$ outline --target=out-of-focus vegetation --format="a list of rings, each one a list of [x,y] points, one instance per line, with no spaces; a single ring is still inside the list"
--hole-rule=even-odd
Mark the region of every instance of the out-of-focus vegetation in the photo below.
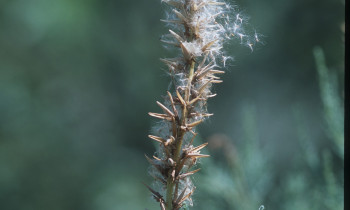
[[[153,122],[146,112],[157,110],[155,100],[160,100],[165,93],[169,80],[166,75],[166,69],[159,61],[159,57],[166,57],[170,52],[162,48],[158,38],[167,30],[159,20],[164,15],[159,1],[95,0],[2,0],[0,7],[0,210],[74,209],[91,210],[159,209],[141,182],[149,183],[151,178],[146,175],[148,165],[143,153],[151,154],[156,150],[147,136]],[[212,157],[202,161],[202,171],[196,175],[195,209],[258,209],[262,204],[267,209],[294,209],[303,210],[342,209],[343,202],[344,164],[343,134],[344,46],[344,1],[322,0],[297,1],[293,0],[269,0],[265,1],[247,0],[236,2],[250,18],[251,26],[264,35],[265,45],[255,48],[252,54],[249,48],[233,43],[227,50],[236,58],[228,68],[223,83],[216,87],[217,96],[209,102],[209,111],[215,114],[201,129],[197,143],[209,141],[210,145],[207,151]]]

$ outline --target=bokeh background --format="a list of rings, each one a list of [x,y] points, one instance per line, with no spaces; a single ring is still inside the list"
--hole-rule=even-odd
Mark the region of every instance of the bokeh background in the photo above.
[[[146,113],[159,110],[154,101],[161,100],[169,84],[165,66],[159,61],[159,57],[166,57],[173,53],[162,47],[158,38],[168,30],[158,19],[165,17],[161,1],[95,0],[0,0],[0,210],[119,210],[160,209],[142,183],[151,183],[151,178],[147,175],[148,165],[143,154],[153,155],[156,146],[146,137],[155,121]],[[257,210],[263,204],[265,209],[304,210],[341,210],[343,205],[344,137],[343,117],[344,112],[344,0],[238,0],[234,2],[250,20],[248,27],[261,33],[264,44],[256,47],[253,52],[247,47],[233,41],[225,48],[234,59],[227,68],[223,83],[214,88],[218,96],[210,100],[208,110],[216,114],[199,129],[200,134],[195,143],[210,141],[210,145],[206,151],[212,157],[201,161],[201,172],[195,175],[196,190],[193,209],[210,210],[220,209],[239,210]]]

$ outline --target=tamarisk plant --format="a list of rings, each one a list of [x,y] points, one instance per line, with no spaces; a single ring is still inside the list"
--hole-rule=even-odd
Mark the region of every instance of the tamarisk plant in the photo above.
[[[146,158],[151,165],[150,174],[155,179],[154,189],[147,185],[145,186],[152,192],[153,196],[160,204],[161,210],[178,210],[185,204],[192,205],[191,197],[195,189],[190,177],[201,169],[194,169],[198,159],[210,156],[199,152],[208,144],[206,143],[194,147],[193,142],[197,134],[195,128],[211,115],[206,109],[207,99],[216,96],[210,91],[212,84],[223,82],[218,76],[225,72],[218,69],[221,65],[225,66],[225,61],[231,57],[223,55],[223,45],[226,40],[236,38],[251,48],[258,40],[257,33],[252,37],[245,35],[242,25],[245,20],[239,14],[232,11],[233,7],[223,1],[217,0],[162,0],[168,9],[167,18],[164,22],[172,28],[167,35],[162,36],[161,41],[168,45],[175,47],[180,52],[178,57],[161,59],[169,68],[169,73],[174,90],[166,93],[163,103],[156,101],[163,113],[149,113],[149,115],[162,120],[153,128],[153,135],[148,136],[160,144],[155,156]]]

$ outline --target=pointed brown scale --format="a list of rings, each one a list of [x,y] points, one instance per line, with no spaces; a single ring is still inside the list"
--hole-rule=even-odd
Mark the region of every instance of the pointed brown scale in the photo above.
[[[176,92],[178,98],[183,106],[186,106],[186,102],[185,101],[177,89]]]
[[[172,121],[172,117],[167,116],[169,115],[156,113],[149,112],[148,114],[153,117],[160,119],[171,121]]]
[[[223,2],[219,2],[211,1],[212,2],[207,2],[208,5],[223,6],[224,6],[227,4]]]
[[[221,83],[224,81],[222,80],[218,80],[214,79],[216,80],[212,80],[211,83],[217,83],[215,84]]]
[[[148,189],[153,195],[156,199],[158,202],[164,202],[162,195],[158,192],[154,190],[146,184],[142,182]]]
[[[207,72],[212,69],[215,65],[213,65],[214,63],[214,61],[212,61],[204,67],[197,70],[195,74],[196,79],[198,79],[202,77],[203,76],[199,76]]]
[[[156,167],[158,167],[158,165],[151,159],[145,154],[145,156],[148,162],[152,165]]]
[[[201,119],[203,120],[196,121],[192,123],[186,125],[187,127],[191,127],[191,128],[196,126],[203,122],[205,120]]]
[[[151,159],[146,155],[145,156],[146,158],[149,163],[158,170],[158,172],[162,174],[164,176],[167,169],[163,167],[156,163],[155,162],[155,161]]]
[[[214,40],[210,42],[203,46],[201,50],[203,51],[201,52],[204,52],[214,44],[217,40]]]
[[[213,79],[210,79],[200,87],[198,91],[199,94],[203,94],[202,93],[206,87],[210,84]]]
[[[188,198],[192,195],[195,189],[195,187],[193,187],[192,191],[189,193],[178,202],[178,205],[180,205]]]
[[[210,74],[208,75],[207,76],[207,77],[212,79],[219,80],[220,80],[220,77],[215,76],[211,74]]]
[[[180,12],[174,9],[172,11],[174,12],[179,19],[185,23],[188,22],[188,19]]]
[[[207,98],[215,97],[217,94],[210,94],[212,95],[207,95]]]
[[[213,60],[207,64],[203,69],[204,70],[208,69],[209,68],[210,69],[214,67],[216,65],[212,65],[215,63],[215,60]]]
[[[209,117],[215,115],[212,113],[204,113],[206,114],[201,114],[202,117]]]
[[[157,106],[160,106],[163,110],[163,111],[169,115],[169,116],[174,117],[175,115],[166,107],[161,103],[158,101],[155,102],[159,105]]]
[[[190,112],[191,119],[192,117],[201,116],[200,113],[196,112],[192,112],[191,114]],[[190,103],[191,103],[191,102],[190,101]]]
[[[149,135],[148,136],[148,137],[160,143],[164,143],[167,141],[162,138],[157,136]]]
[[[177,179],[180,179],[178,180],[183,179],[186,177],[194,174],[200,170],[200,168],[197,169],[193,171],[181,174],[178,176],[177,175]]]
[[[174,38],[180,43],[181,43],[186,41],[179,35],[178,34],[171,30],[169,30],[169,31]]]
[[[175,106],[175,103],[173,99],[172,95],[168,90],[167,93],[169,97],[169,99],[171,103],[173,111],[174,111],[175,117],[178,117],[178,112]]]
[[[209,113],[202,113],[204,114],[200,113],[191,113],[192,118],[193,117],[197,116],[204,117],[209,117],[214,115],[215,114]]]
[[[210,69],[214,66],[208,67],[210,66],[205,66],[207,67],[203,68],[203,70],[197,73],[196,78],[198,80],[199,80],[204,77],[208,75],[206,74],[213,74],[212,70]],[[213,75],[210,76],[213,77],[216,79],[221,79],[218,77],[216,77]]]
[[[150,174],[154,179],[159,181],[163,184],[164,184],[165,186],[166,182],[164,179],[154,175],[155,174],[150,173]]]
[[[174,102],[170,93],[168,92],[169,97],[171,102],[172,107],[175,113],[174,115],[169,109],[159,102],[157,100],[157,103],[163,110],[165,112],[169,115],[171,116],[172,126],[172,135],[176,136],[176,130],[177,130],[176,126],[176,122],[179,121],[178,116],[178,114],[174,104]],[[166,144],[165,146],[167,146]]]
[[[210,70],[210,73],[215,74],[221,74],[225,73],[225,71],[217,70]]]
[[[205,76],[206,76],[206,74],[210,73],[210,68],[206,68],[208,69],[204,69],[196,73],[198,74],[195,75],[195,79],[198,80]]]
[[[164,119],[169,115],[164,114],[156,113],[149,112],[148,114],[152,116],[160,117],[164,117]]]
[[[182,43],[180,43],[180,46],[182,50],[183,55],[186,61],[189,62],[191,61],[193,57],[192,55]]]
[[[179,203],[182,199],[184,196],[187,189],[187,187],[185,187],[181,193],[177,198],[175,202],[178,206],[180,203]]]
[[[161,159],[155,156],[151,156],[158,161],[163,161]]]
[[[196,158],[201,158],[210,157],[210,155],[198,154],[193,154],[189,153],[188,155],[187,153],[187,157]]]
[[[188,158],[183,158],[183,160],[182,158],[180,162],[176,167],[176,172],[177,172],[176,176],[180,173],[187,159]]]
[[[162,174],[163,174],[163,168],[161,168],[161,166],[159,164],[155,163],[155,161],[151,159],[146,155],[145,156],[146,158],[149,163],[153,166]]]
[[[208,143],[203,143],[205,144],[202,144],[189,150],[188,152],[190,153],[197,152],[202,149],[208,145]]]
[[[199,100],[203,99],[202,100],[204,99],[200,97],[202,96],[202,94],[201,92],[201,94],[196,97],[197,98],[192,99],[189,103],[189,105],[191,105],[198,101]]]

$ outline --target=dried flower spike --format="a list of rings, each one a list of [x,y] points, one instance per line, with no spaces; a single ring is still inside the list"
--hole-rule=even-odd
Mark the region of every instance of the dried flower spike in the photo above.
[[[228,57],[223,54],[223,45],[228,39],[236,38],[252,49],[253,45],[259,41],[256,33],[252,38],[245,34],[242,26],[245,20],[241,15],[234,12],[233,7],[221,0],[162,0],[169,9],[166,20],[161,20],[172,28],[160,41],[178,49],[179,57],[161,59],[168,67],[172,81],[173,93],[168,91],[163,103],[156,101],[162,113],[149,113],[149,115],[161,120],[154,128],[149,138],[160,144],[157,153],[157,157],[150,158],[146,156],[151,165],[150,173],[159,189],[154,189],[146,185],[160,205],[161,209],[172,210],[180,209],[185,204],[192,206],[191,197],[195,189],[190,177],[200,169],[192,169],[196,164],[199,158],[209,157],[209,155],[201,154],[200,150],[205,147],[207,143],[197,146],[192,145],[196,134],[195,128],[211,115],[206,110],[207,99],[214,96],[210,91],[212,84],[223,82],[217,75],[225,72],[217,69],[224,65]]]

